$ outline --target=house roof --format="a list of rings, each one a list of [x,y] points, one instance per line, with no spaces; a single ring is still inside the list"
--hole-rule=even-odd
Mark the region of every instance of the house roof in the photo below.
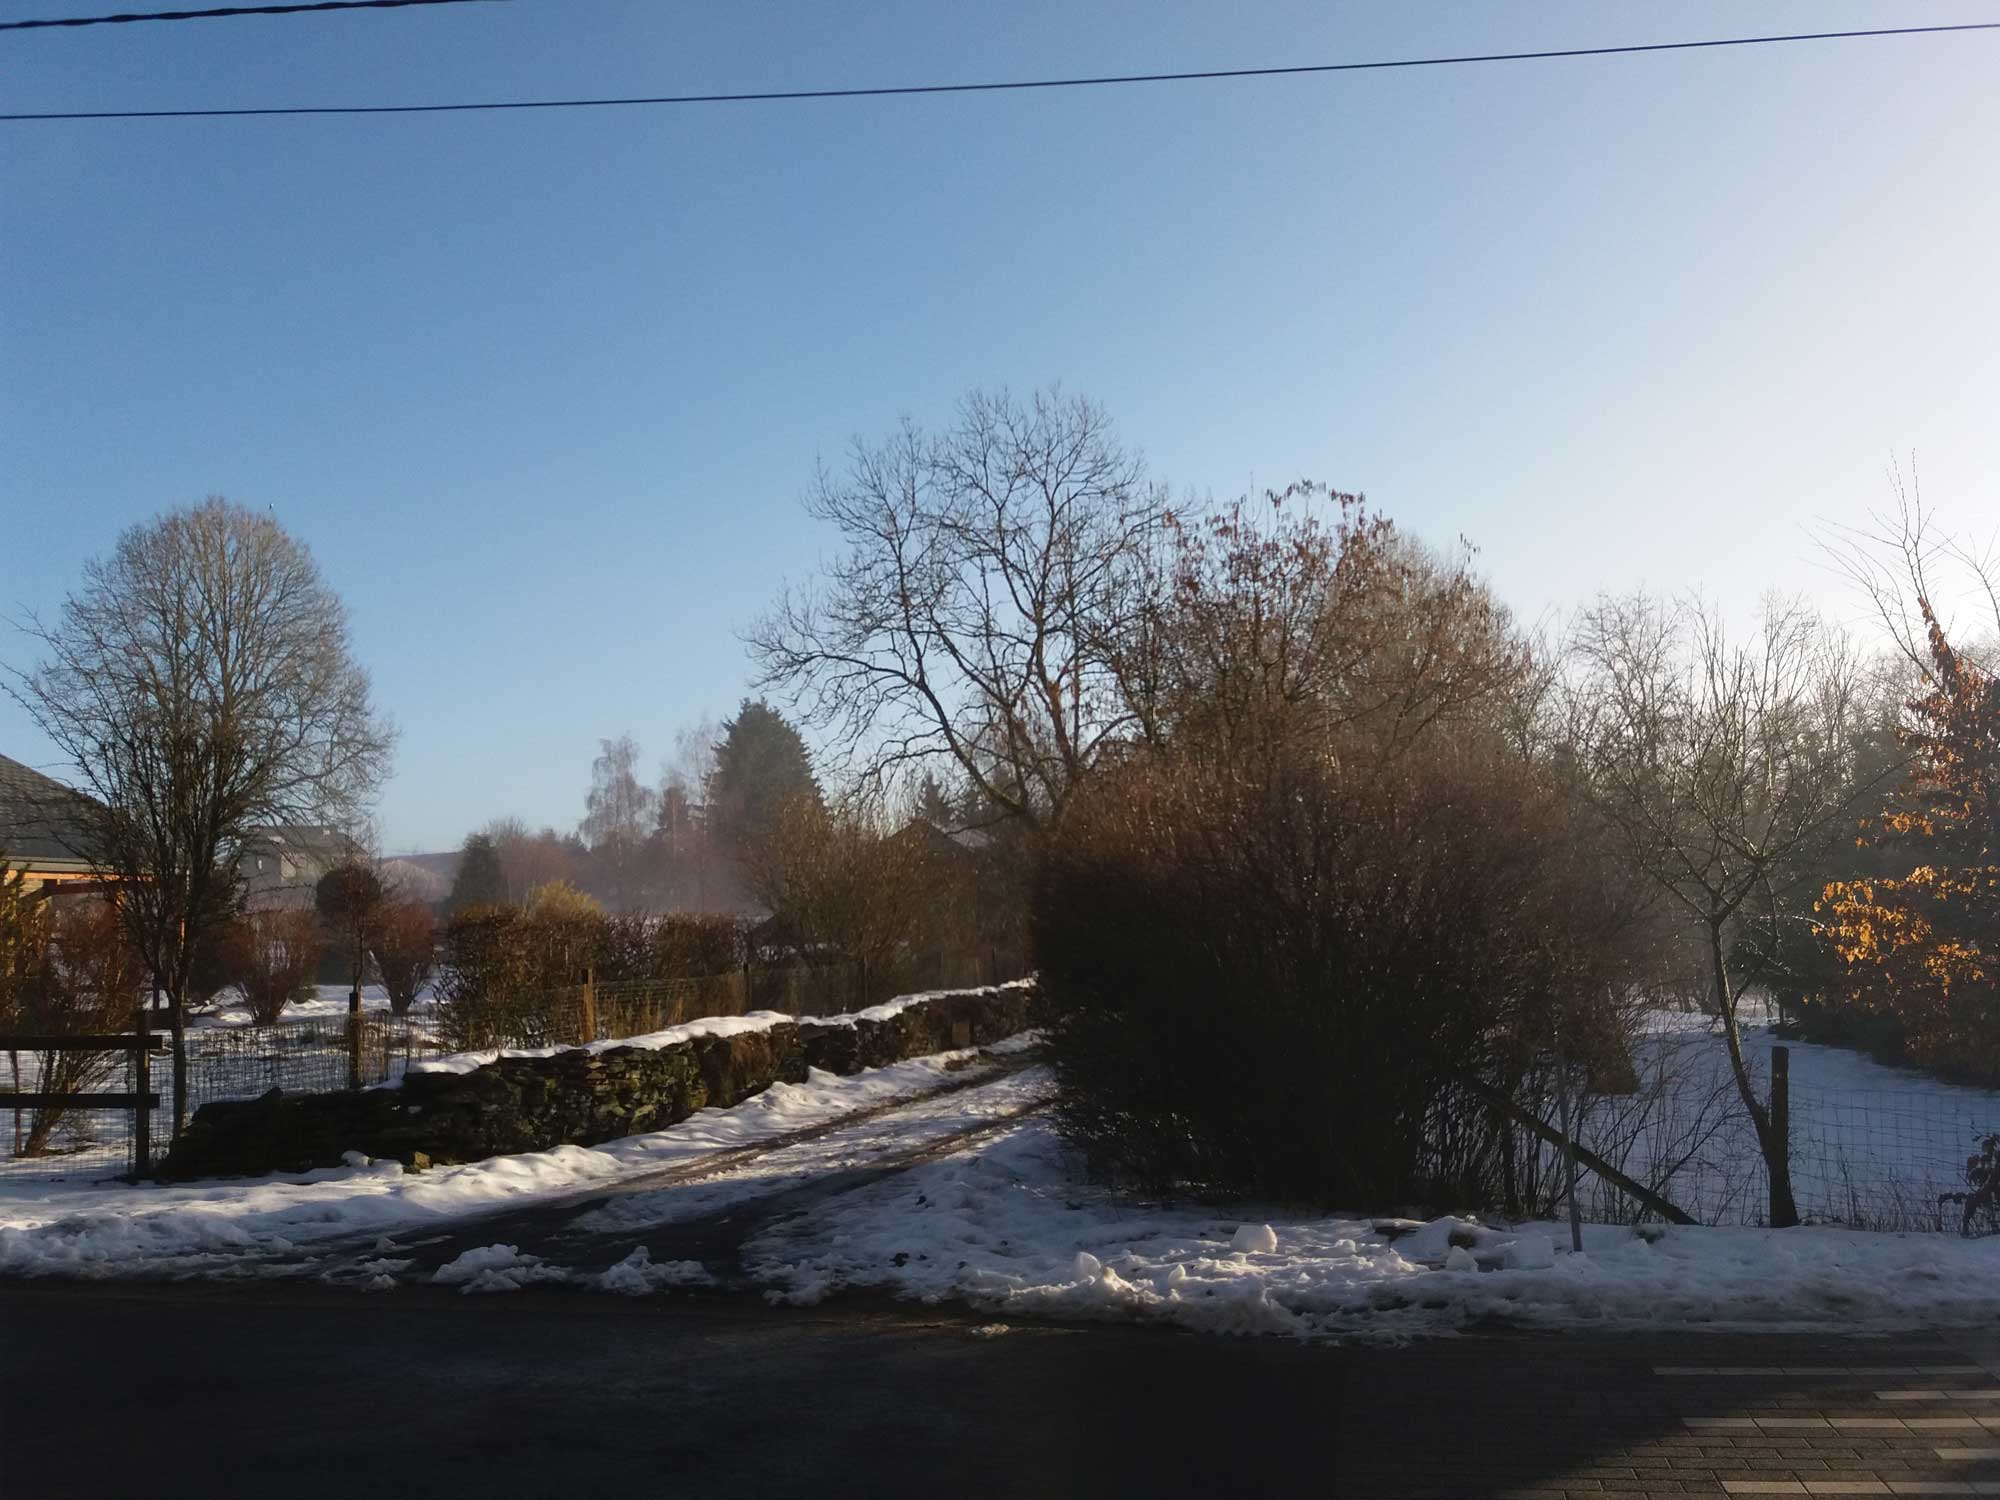
[[[243,841],[245,847],[289,853],[310,858],[339,862],[360,855],[360,846],[349,836],[331,827],[308,824],[262,825],[246,831]]]
[[[77,852],[84,842],[84,827],[77,813],[86,802],[82,795],[26,765],[0,754],[0,852],[10,864],[57,869],[88,868],[88,861]]]
[[[991,835],[982,829],[974,828],[952,830],[943,828],[921,816],[914,816],[897,832],[896,837],[916,839],[941,850],[953,853],[974,853],[988,847],[992,843]]]

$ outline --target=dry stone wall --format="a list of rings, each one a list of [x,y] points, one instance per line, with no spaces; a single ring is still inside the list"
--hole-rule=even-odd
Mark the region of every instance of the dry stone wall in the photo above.
[[[575,1049],[544,1057],[506,1057],[466,1072],[413,1072],[396,1088],[329,1094],[288,1094],[276,1089],[256,1100],[215,1102],[201,1108],[158,1169],[163,1180],[300,1171],[340,1165],[349,1151],[417,1167],[548,1149],[559,1144],[588,1145],[668,1127],[707,1106],[732,1106],[777,1082],[803,1082],[810,1067],[845,1075],[919,1056],[999,1041],[1033,1025],[1034,987],[1025,983],[927,996],[844,1017],[781,1022],[762,1029],[695,1038],[659,1048]]]

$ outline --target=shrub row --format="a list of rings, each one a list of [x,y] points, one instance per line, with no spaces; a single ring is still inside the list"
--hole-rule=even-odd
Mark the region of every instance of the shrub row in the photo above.
[[[522,1045],[551,1045],[568,1039],[545,1012],[551,993],[593,979],[600,983],[659,982],[711,978],[740,971],[747,953],[745,924],[730,916],[689,914],[611,916],[580,896],[572,900],[544,899],[525,910],[508,907],[472,907],[453,916],[444,930],[444,962],[435,985],[443,1005],[440,1022],[447,1045],[468,1050],[493,1045],[504,1038]]]
[[[802,1083],[811,1067],[842,1075],[936,1052],[997,1041],[1028,1028],[1035,999],[1032,985],[1019,984],[933,996],[894,1013],[783,1022],[761,1030],[693,1039],[663,1048],[576,1049],[538,1058],[504,1058],[466,1073],[416,1072],[398,1088],[331,1094],[269,1093],[256,1100],[210,1103],[199,1110],[158,1170],[164,1180],[336,1167],[351,1150],[417,1167],[548,1149],[561,1144],[588,1145],[667,1127],[706,1107],[729,1107],[780,1081]]]

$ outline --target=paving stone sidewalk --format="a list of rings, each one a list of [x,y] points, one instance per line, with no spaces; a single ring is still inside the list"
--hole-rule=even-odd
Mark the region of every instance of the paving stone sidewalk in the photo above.
[[[1337,1496],[1521,1497],[1736,1495],[2000,1495],[2000,1332],[1983,1330],[1965,1335],[1841,1339],[1698,1333],[1635,1337],[1473,1337],[1359,1354],[1343,1394]]]

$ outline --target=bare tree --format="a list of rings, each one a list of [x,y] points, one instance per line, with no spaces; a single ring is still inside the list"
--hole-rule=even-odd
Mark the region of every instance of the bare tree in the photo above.
[[[637,775],[641,748],[630,735],[600,741],[600,754],[593,763],[591,788],[587,794],[587,812],[579,830],[594,857],[609,874],[614,907],[628,910],[635,865],[656,818],[656,794]]]
[[[1991,544],[1983,549],[1938,531],[1934,512],[1924,504],[1914,471],[1906,481],[1899,469],[1891,471],[1894,506],[1872,513],[1861,527],[1830,526],[1817,535],[1822,557],[1865,598],[1905,665],[1927,689],[1939,687],[1932,637],[1933,626],[1967,659],[1987,673],[2000,672],[2000,555]],[[1954,618],[1953,601],[1942,592],[1949,574],[1957,574],[1956,595],[1974,600],[1983,619],[1983,632]]]
[[[878,781],[935,758],[953,760],[985,801],[1005,815],[1041,825],[1058,815],[1080,773],[1135,720],[1114,660],[1167,507],[1160,487],[1147,481],[1141,459],[1117,442],[1104,411],[1086,399],[1046,391],[1026,401],[974,391],[949,430],[931,435],[909,421],[882,443],[856,442],[843,475],[820,470],[807,498],[808,512],[837,529],[846,551],[814,585],[788,590],[745,637],[765,685],[793,694],[815,726],[830,729],[863,778]]]
[[[1854,767],[1859,669],[1846,640],[1802,604],[1767,600],[1755,639],[1747,647],[1731,644],[1717,611],[1697,600],[1668,604],[1644,595],[1601,599],[1578,618],[1570,640],[1572,733],[1578,773],[1632,868],[1677,905],[1700,937],[1737,1090],[1769,1168],[1771,1223],[1780,1227],[1798,1223],[1786,1155],[1743,1057],[1738,1012],[1743,992],[1729,965],[1730,938],[1752,900],[1779,897],[1814,875],[1819,860],[1871,783]]]
[[[51,622],[32,616],[24,626],[45,657],[31,672],[10,672],[10,690],[73,767],[77,787],[91,795],[77,803],[79,853],[121,884],[120,907],[137,950],[170,1001],[177,1064],[182,1058],[186,1002],[195,963],[236,907],[241,841],[259,824],[316,823],[352,826],[386,771],[393,735],[372,710],[368,678],[351,656],[345,607],[325,582],[306,547],[269,518],[217,497],[126,531],[109,556],[86,563],[83,583]],[[176,1066],[174,1111],[177,1131],[186,1111],[185,1067]]]
[[[719,892],[707,808],[724,730],[711,719],[706,718],[675,733],[673,754],[663,763],[657,801],[655,838],[667,906],[687,906],[704,911]]]
[[[480,831],[491,841],[503,874],[506,900],[515,906],[526,906],[537,889],[552,882],[571,880],[577,873],[571,852],[555,829],[549,826],[532,833],[521,819],[514,817],[493,818]]]
[[[673,753],[662,766],[661,794],[676,789],[690,805],[698,807],[705,799],[708,782],[716,769],[717,749],[724,735],[721,728],[712,718],[704,718],[695,724],[683,727],[675,733]]]

